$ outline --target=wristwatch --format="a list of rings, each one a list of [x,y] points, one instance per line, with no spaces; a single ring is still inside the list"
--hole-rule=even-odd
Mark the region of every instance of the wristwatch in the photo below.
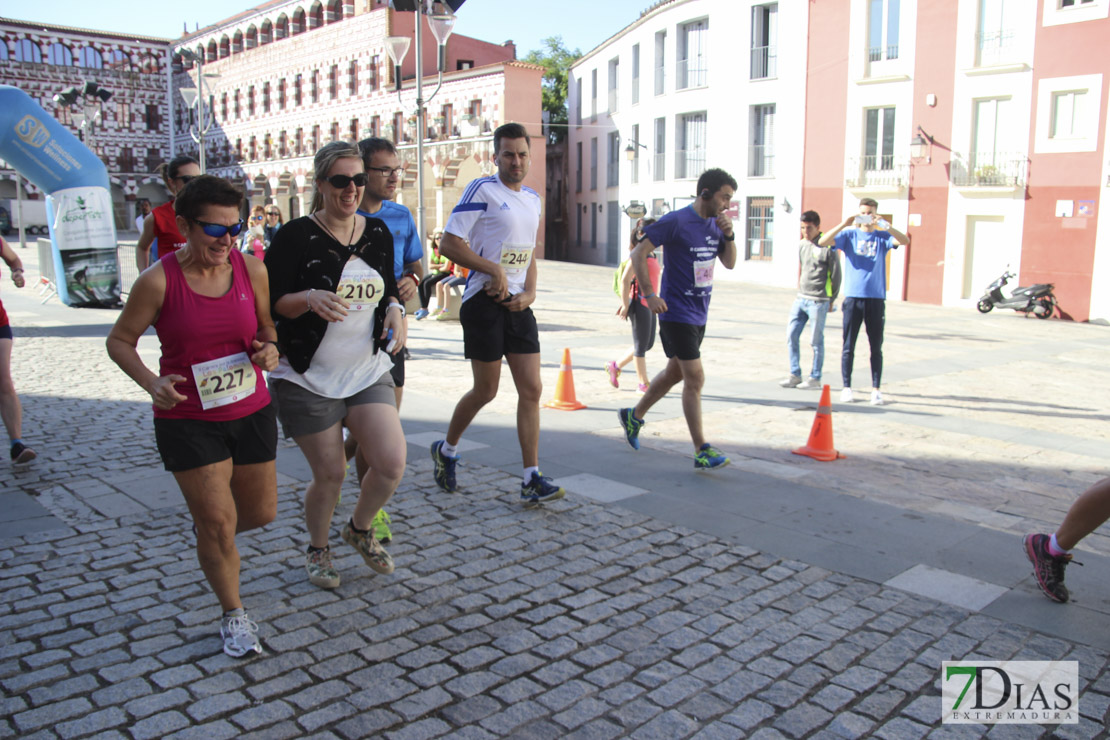
[[[387,310],[392,308],[396,308],[400,310],[402,319],[406,316],[405,308],[403,304],[398,302],[399,303],[388,303]]]
[[[731,234],[733,235],[726,235],[722,234],[722,240],[728,242],[734,241],[735,239],[735,233]]]

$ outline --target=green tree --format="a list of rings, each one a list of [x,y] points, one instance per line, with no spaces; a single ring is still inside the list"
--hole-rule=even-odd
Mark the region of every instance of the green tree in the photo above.
[[[549,114],[550,134],[549,138],[552,143],[560,142],[565,138],[569,119],[567,107],[569,67],[582,55],[578,48],[572,51],[566,48],[561,36],[554,36],[543,39],[541,50],[533,50],[524,57],[523,61],[543,66],[545,70],[543,77],[542,103],[543,109]]]

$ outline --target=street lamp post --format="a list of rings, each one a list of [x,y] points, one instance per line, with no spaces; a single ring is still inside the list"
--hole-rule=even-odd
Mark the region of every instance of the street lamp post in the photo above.
[[[202,174],[206,173],[206,154],[204,140],[205,135],[210,129],[213,123],[210,109],[206,116],[205,103],[208,94],[206,90],[206,79],[220,76],[212,73],[206,75],[203,70],[203,57],[187,48],[182,48],[177,51],[183,58],[196,64],[198,72],[197,87],[193,88],[181,88],[180,92],[187,107],[191,109],[195,107],[197,111],[197,120],[195,125],[191,125],[189,132],[194,141],[198,143],[199,150],[198,163]]]
[[[102,115],[102,104],[112,98],[112,93],[106,89],[99,87],[97,83],[90,81],[84,81],[82,88],[70,87],[53,96],[54,102],[64,107],[73,108],[72,115],[77,125],[81,139],[89,149],[95,153],[95,125]]]
[[[415,33],[417,129],[417,178],[418,182],[417,227],[421,245],[425,244],[424,147],[426,105],[435,97],[442,85],[446,59],[446,44],[455,23],[455,17],[450,5],[440,2],[425,2],[414,23]],[[421,13],[427,15],[430,28],[438,43],[438,85],[426,101],[423,96],[423,71],[422,36],[419,19]],[[410,38],[403,36],[388,36],[386,40],[386,51],[394,66],[397,94],[401,101],[401,65],[410,45]]]

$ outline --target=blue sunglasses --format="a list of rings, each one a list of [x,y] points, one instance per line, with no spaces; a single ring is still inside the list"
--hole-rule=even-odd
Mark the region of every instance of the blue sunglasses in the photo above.
[[[229,226],[196,220],[193,222],[200,226],[205,234],[213,238],[221,238],[225,235],[229,235],[233,237],[238,236],[244,227],[244,221],[239,221]]]

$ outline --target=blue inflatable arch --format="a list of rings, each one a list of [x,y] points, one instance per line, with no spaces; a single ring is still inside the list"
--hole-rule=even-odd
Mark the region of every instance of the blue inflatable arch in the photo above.
[[[120,301],[120,280],[109,178],[105,166],[96,155],[21,89],[0,84],[0,157],[47,195],[46,205],[55,276],[60,299],[69,306],[115,306]]]

